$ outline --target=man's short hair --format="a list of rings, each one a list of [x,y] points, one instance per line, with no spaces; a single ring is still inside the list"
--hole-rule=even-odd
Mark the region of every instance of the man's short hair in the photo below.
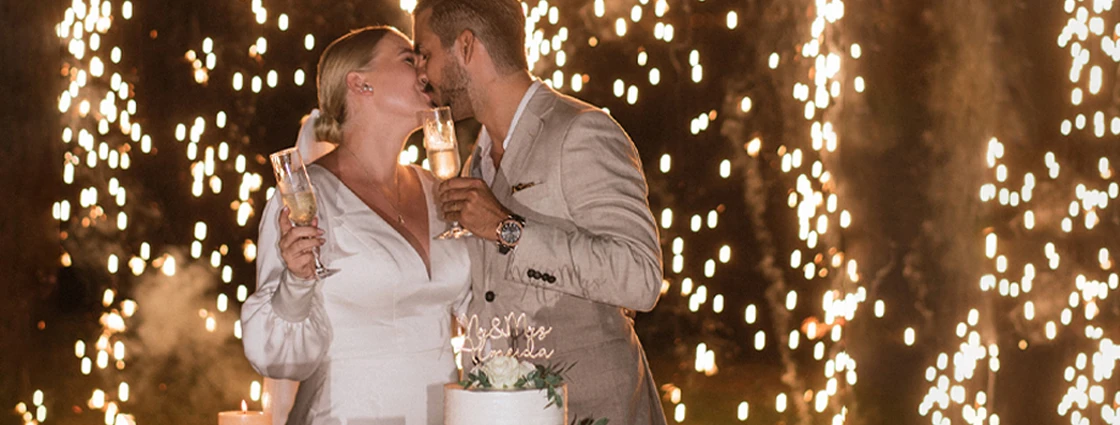
[[[451,49],[456,38],[465,30],[470,30],[486,47],[499,72],[506,73],[529,70],[525,50],[525,17],[520,2],[516,0],[419,0],[413,13],[417,15],[426,10],[431,10],[429,26],[438,37],[444,49]]]

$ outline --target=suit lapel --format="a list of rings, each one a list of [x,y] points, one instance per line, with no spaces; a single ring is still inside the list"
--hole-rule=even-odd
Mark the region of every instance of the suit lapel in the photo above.
[[[460,177],[482,178],[481,163],[481,148],[476,142],[471,154],[468,158],[466,165],[464,167],[464,172]]]
[[[497,199],[503,204],[507,204],[511,195],[510,190],[511,184],[509,179],[503,171],[499,170],[495,177],[491,187],[491,189]]]
[[[536,139],[540,133],[544,123],[543,117],[551,108],[556,98],[552,89],[542,83],[527,105],[517,123],[508,149],[502,159],[502,164],[492,186],[494,193],[504,201],[511,195],[510,190],[511,185],[518,184],[523,170],[530,165],[528,160]]]

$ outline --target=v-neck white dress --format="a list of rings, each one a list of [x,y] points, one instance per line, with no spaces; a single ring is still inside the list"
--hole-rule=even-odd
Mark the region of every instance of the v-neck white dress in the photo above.
[[[258,290],[243,304],[241,315],[245,353],[253,367],[266,377],[301,381],[287,424],[387,425],[442,424],[442,386],[457,379],[450,337],[453,311],[462,307],[469,292],[469,259],[464,240],[430,240],[431,277],[421,257],[407,240],[365,204],[332,173],[315,164],[307,167],[316,191],[319,213],[319,227],[326,231],[321,256],[326,265],[340,272],[321,281],[303,281],[288,273],[278,250],[279,229],[277,219],[282,203],[276,195],[267,204],[261,219],[257,261]],[[438,219],[433,196],[435,180],[426,170],[418,169],[428,201],[429,239],[443,230],[447,224]]]

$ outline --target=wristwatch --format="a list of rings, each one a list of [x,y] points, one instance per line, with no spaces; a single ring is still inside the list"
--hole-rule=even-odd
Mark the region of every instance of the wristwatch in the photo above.
[[[525,219],[518,215],[512,213],[499,223],[496,229],[499,253],[506,254],[514,248],[520,240],[525,223]]]

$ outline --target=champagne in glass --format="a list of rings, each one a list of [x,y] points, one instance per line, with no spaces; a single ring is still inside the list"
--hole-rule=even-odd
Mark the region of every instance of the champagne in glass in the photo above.
[[[289,209],[289,219],[298,226],[309,226],[317,213],[317,206],[314,192],[308,191],[285,194],[281,193],[283,202]]]
[[[457,149],[448,149],[444,150],[428,150],[428,156],[429,164],[434,174],[441,180],[446,180],[458,176],[460,171],[460,161],[459,154]]]
[[[270,157],[278,184],[277,187],[284,203],[289,209],[289,219],[295,226],[310,226],[317,213],[317,204],[313,187],[298,148],[291,148],[272,153]],[[322,279],[337,273],[337,269],[327,269],[321,261],[317,247],[313,251],[316,278]]]
[[[461,164],[450,107],[440,107],[428,111],[424,111],[419,113],[424,133],[424,143],[427,153],[430,168],[435,176],[443,181],[459,176]],[[436,239],[456,239],[464,236],[468,236],[472,234],[456,221],[451,223],[449,229],[437,236]]]

